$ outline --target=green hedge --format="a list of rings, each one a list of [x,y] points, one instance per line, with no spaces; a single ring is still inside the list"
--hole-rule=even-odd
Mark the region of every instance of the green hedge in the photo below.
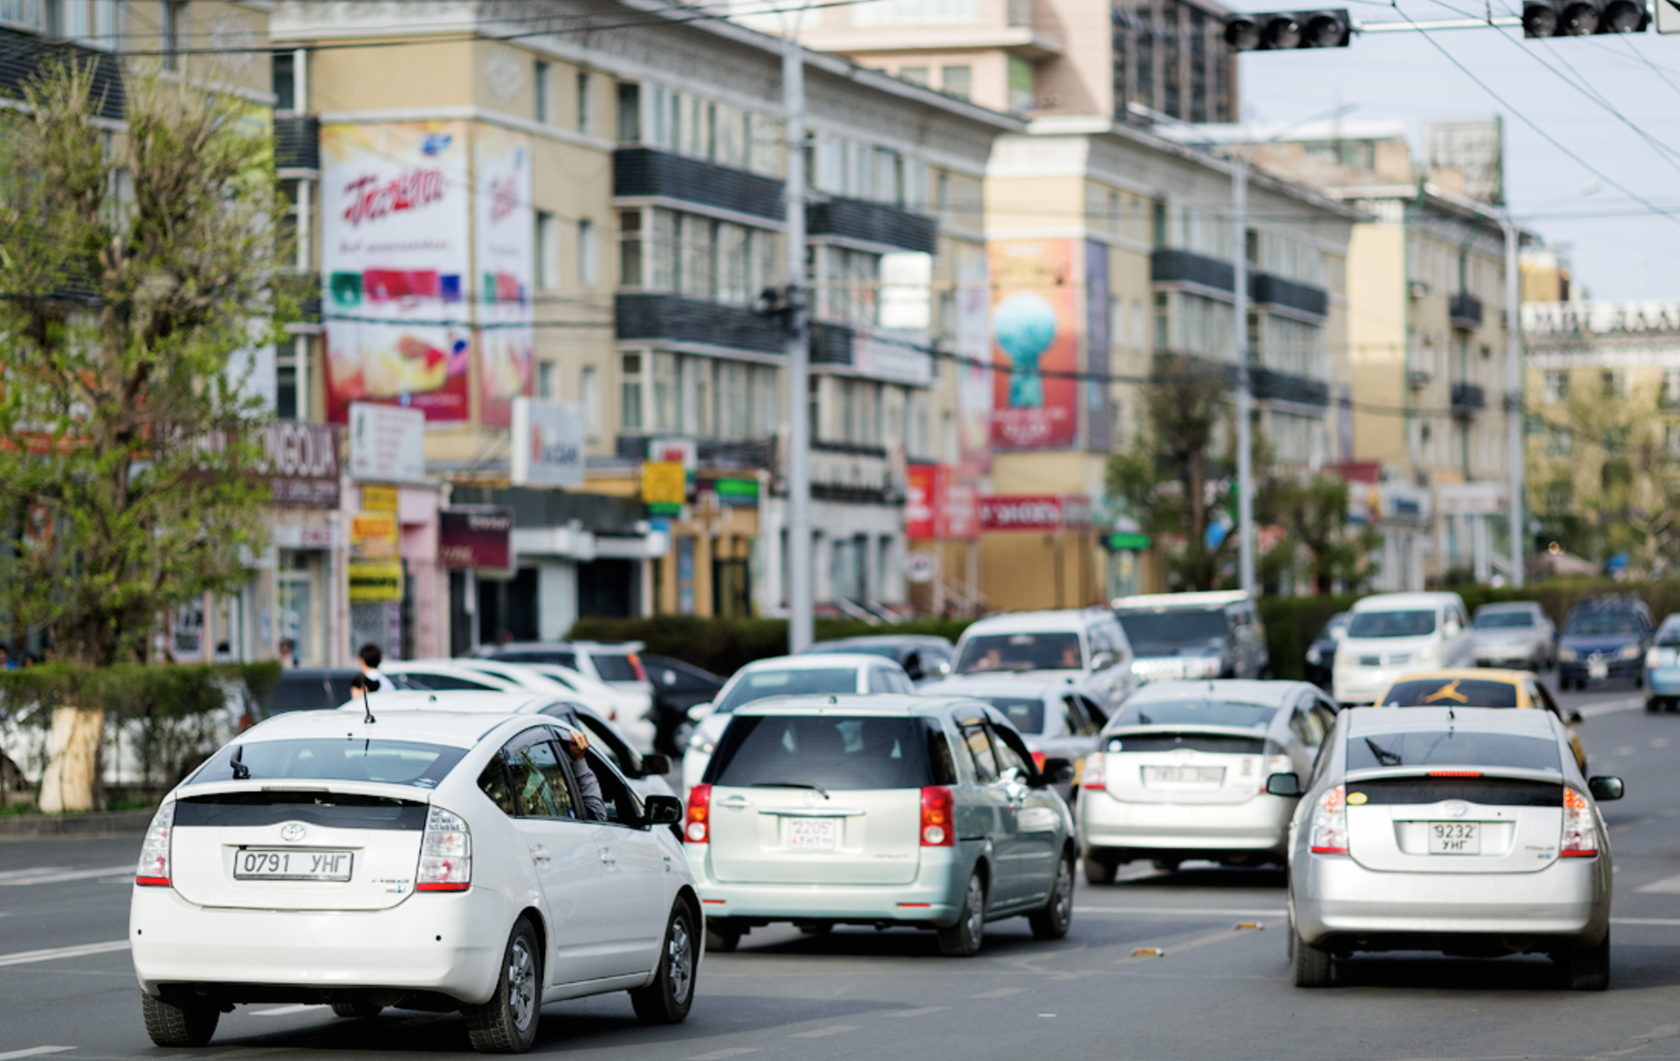
[[[281,669],[277,662],[228,665],[156,665],[122,664],[104,668],[86,668],[50,663],[13,670],[0,670],[0,709],[16,712],[29,709],[30,716],[50,715],[51,709],[63,706],[101,709],[118,719],[184,717],[210,712],[226,705],[229,692],[241,690],[255,702],[263,702],[279,681]]]
[[[618,619],[588,618],[577,621],[568,633],[569,640],[636,641],[644,642],[647,652],[679,659],[726,677],[746,663],[787,653],[787,621],[761,618],[704,618],[692,616],[658,616],[647,618]],[[966,620],[927,619],[898,624],[873,626],[859,620],[818,618],[815,623],[815,639],[819,641],[845,637],[890,634],[932,634],[955,641],[968,624]]]

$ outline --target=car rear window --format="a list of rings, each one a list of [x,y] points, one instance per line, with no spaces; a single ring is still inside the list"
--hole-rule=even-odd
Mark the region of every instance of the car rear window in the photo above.
[[[268,781],[367,781],[433,788],[466,753],[464,748],[417,742],[354,738],[303,738],[244,742],[224,747],[198,770],[188,784],[199,784],[235,780]],[[238,777],[233,766],[236,756],[243,770]]]
[[[608,682],[631,682],[643,680],[638,672],[635,663],[630,656],[622,654],[592,654],[591,658],[601,680]]]
[[[1183,750],[1215,754],[1243,755],[1264,754],[1271,742],[1262,737],[1244,737],[1231,735],[1199,733],[1152,733],[1130,734],[1113,737],[1105,741],[1104,750],[1110,753],[1157,753]]]
[[[1496,629],[1530,628],[1536,625],[1533,613],[1526,610],[1482,611],[1475,616],[1474,627],[1481,630]]]
[[[1383,696],[1379,707],[1448,707],[1513,708],[1517,706],[1517,687],[1513,682],[1478,679],[1452,678],[1444,679],[1411,680],[1398,682]]]
[[[740,679],[716,705],[716,713],[728,713],[750,702],[777,696],[853,693],[858,692],[858,672],[853,668],[838,669],[834,668],[802,669],[766,669],[743,674]]]
[[[1079,669],[1083,667],[1083,657],[1077,633],[1071,631],[983,635],[972,637],[962,646],[955,668],[957,674],[1017,671]]]
[[[292,821],[341,828],[418,831],[424,828],[428,805],[422,800],[408,800],[352,793],[307,792],[239,791],[179,798],[176,804],[174,825],[215,827],[272,825]]]
[[[1436,626],[1436,616],[1433,610],[1407,610],[1403,611],[1370,611],[1353,614],[1347,630],[1347,636],[1351,638],[1379,638],[1421,636],[1433,633]]]
[[[994,696],[975,697],[985,702],[1002,712],[1017,731],[1024,734],[1040,734],[1044,732],[1046,715],[1044,701],[1039,698],[1029,698]]]
[[[1637,634],[1641,630],[1638,614],[1630,609],[1595,609],[1587,611],[1577,611],[1568,618],[1565,633],[1588,636],[1612,636]]]
[[[1215,699],[1158,700],[1124,704],[1110,723],[1111,727],[1144,726],[1220,726],[1250,728],[1265,728],[1270,724],[1278,709],[1274,706]]]
[[[936,782],[917,719],[906,717],[775,715],[750,715],[734,718],[723,735],[706,771],[705,782],[730,787],[818,786],[823,790],[863,790],[925,787]]]
[[[1485,767],[1559,771],[1560,754],[1557,740],[1547,738],[1475,731],[1431,730],[1349,737],[1347,762],[1348,770],[1402,767]]]
[[[527,650],[496,652],[493,658],[505,662],[515,663],[555,665],[575,670],[577,662],[575,653],[567,651]]]

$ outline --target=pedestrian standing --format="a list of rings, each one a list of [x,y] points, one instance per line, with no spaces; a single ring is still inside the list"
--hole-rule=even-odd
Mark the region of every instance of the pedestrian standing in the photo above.
[[[359,653],[360,672],[367,684],[367,692],[378,691],[385,681],[378,668],[382,662],[383,654],[378,645],[371,643],[363,645]]]

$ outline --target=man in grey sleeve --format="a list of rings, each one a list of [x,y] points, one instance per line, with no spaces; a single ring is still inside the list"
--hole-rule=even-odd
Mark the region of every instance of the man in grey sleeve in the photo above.
[[[572,761],[573,772],[583,804],[583,819],[590,821],[608,821],[608,817],[599,781],[586,759],[586,752],[589,746],[588,738],[582,731],[566,728],[561,745]]]

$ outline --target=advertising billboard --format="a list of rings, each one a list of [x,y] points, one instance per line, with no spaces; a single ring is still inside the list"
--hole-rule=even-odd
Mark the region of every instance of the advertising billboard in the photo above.
[[[534,234],[532,137],[500,127],[480,124],[474,127],[474,193],[477,338],[480,369],[480,421],[483,426],[506,427],[512,424],[512,399],[532,394],[534,343]]]
[[[994,349],[994,407],[991,420],[991,440],[994,450],[1066,449],[1076,442],[1078,430],[1078,386],[1071,374],[1077,370],[1077,332],[1074,242],[1070,240],[994,241],[989,247],[992,288],[992,337]]]
[[[328,422],[346,423],[351,401],[400,405],[423,411],[428,422],[461,422],[469,420],[470,334],[464,302],[469,249],[466,123],[459,122],[410,122],[378,124],[331,124],[321,127],[322,268],[325,275],[326,399]]]

